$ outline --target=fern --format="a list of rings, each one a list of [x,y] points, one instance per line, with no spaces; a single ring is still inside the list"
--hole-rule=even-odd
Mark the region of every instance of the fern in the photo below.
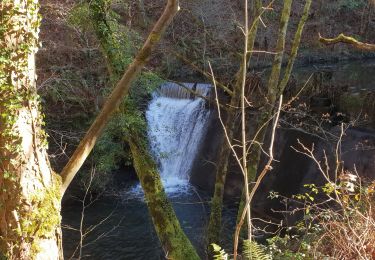
[[[228,259],[228,254],[226,253],[224,249],[223,249],[219,246],[218,245],[213,243],[212,245],[211,243],[211,245],[213,249],[213,254],[214,252],[213,259],[216,260],[228,260],[229,258]]]
[[[244,240],[243,245],[243,253],[244,259],[251,260],[270,260],[272,259],[270,255],[266,252],[264,246],[263,246],[252,240]]]

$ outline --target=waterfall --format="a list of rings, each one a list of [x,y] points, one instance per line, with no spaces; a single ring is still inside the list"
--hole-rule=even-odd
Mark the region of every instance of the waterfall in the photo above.
[[[162,180],[167,193],[181,192],[185,189],[189,187],[189,174],[195,159],[197,151],[202,138],[206,133],[207,120],[209,116],[209,110],[205,109],[205,101],[201,98],[194,96],[191,92],[175,83],[165,83],[155,92],[146,112],[146,117],[148,125],[148,135],[151,151],[157,163]],[[205,96],[209,94],[210,88],[210,84],[199,84],[183,83],[187,88],[192,89],[200,95]]]

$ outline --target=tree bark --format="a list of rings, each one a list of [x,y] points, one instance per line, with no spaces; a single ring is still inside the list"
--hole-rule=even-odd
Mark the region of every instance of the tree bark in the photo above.
[[[38,16],[38,1],[14,0],[6,0],[1,3],[0,16],[0,36],[1,40],[0,45],[0,183],[0,259],[62,259],[61,240],[60,191],[61,179],[51,170],[46,151],[46,135],[41,128],[43,124],[43,117],[39,109],[39,100],[36,91],[35,59],[38,43],[38,34],[40,20]]]
[[[213,197],[212,197],[211,201],[210,210],[210,216],[207,235],[208,237],[209,244],[214,243],[219,244],[220,240],[222,217],[223,199],[225,182],[228,168],[229,159],[232,151],[227,141],[224,136],[219,154],[218,163],[216,167],[216,177]],[[236,108],[239,105],[240,97],[235,91],[231,101],[231,105],[229,111],[228,109],[227,117],[224,124],[227,130],[228,139],[232,141],[234,137],[235,127],[237,122],[236,117],[237,113]]]
[[[289,80],[298,51],[304,26],[308,18],[312,0],[306,0],[303,12],[293,40],[291,52],[282,80],[280,82],[280,70],[282,63],[282,59],[285,47],[285,43],[286,31],[289,20],[291,1],[285,1],[282,17],[281,16],[279,35],[277,45],[277,51],[279,54],[275,58],[271,74],[269,81],[267,97],[268,101],[274,101],[269,104],[264,104],[263,107],[254,121],[255,135],[250,139],[255,141],[253,145],[250,148],[248,173],[250,182],[255,182],[257,175],[261,154],[261,149],[260,144],[263,144],[270,119],[272,119],[272,114],[276,99],[278,99],[283,92]],[[241,216],[244,208],[245,202],[244,196],[242,196],[237,217],[237,222],[239,222]]]
[[[274,58],[271,74],[269,78],[267,89],[268,89],[268,101],[271,106],[274,106],[277,98],[279,81],[280,78],[281,68],[285,47],[286,37],[287,28],[290,16],[292,0],[285,0],[281,16],[280,23],[278,38],[275,52],[277,53]]]

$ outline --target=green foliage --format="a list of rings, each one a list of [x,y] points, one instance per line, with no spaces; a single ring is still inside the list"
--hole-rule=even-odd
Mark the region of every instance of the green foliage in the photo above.
[[[87,4],[76,4],[70,11],[68,18],[68,23],[73,26],[78,28],[84,31],[88,31],[92,30],[92,26],[91,21],[89,17],[89,5]]]
[[[147,146],[146,135],[147,126],[144,115],[144,111],[146,108],[148,98],[153,90],[160,85],[161,79],[154,74],[150,73],[144,73],[136,80],[132,87],[132,91],[130,96],[126,98],[120,108],[120,110],[110,121],[105,131],[94,148],[92,157],[97,167],[97,171],[101,173],[96,176],[93,181],[93,189],[103,189],[107,183],[111,180],[110,173],[117,169],[120,164],[131,165],[133,160],[129,148],[126,144],[126,136],[132,135],[134,133],[138,133],[138,136],[142,136],[143,140],[138,140],[139,143],[143,142],[143,144]]]
[[[266,247],[260,244],[253,240],[244,240],[243,243],[243,255],[244,259],[251,260],[270,260],[272,259],[266,250]]]
[[[120,17],[110,9],[110,1],[106,0],[96,0],[89,3],[81,3],[72,8],[68,20],[71,25],[77,27],[82,31],[88,33],[94,33],[99,41],[111,73],[112,84],[118,81],[119,78],[126,66],[130,64],[137,49],[141,42],[141,40],[138,34],[119,24],[117,20]]]
[[[135,109],[136,108],[141,111],[143,111],[152,92],[163,83],[163,80],[156,74],[152,72],[143,72],[135,81],[132,85],[130,92],[130,96],[133,101],[136,105]]]
[[[292,236],[286,235],[284,237],[276,236],[267,240],[268,244],[267,249],[272,259],[277,260],[295,260],[314,259],[311,249],[312,249],[312,238],[318,239],[316,236],[308,235],[302,236],[300,237],[296,235]]]
[[[265,246],[260,244],[253,240],[244,240],[243,243],[243,251],[242,255],[243,259],[250,260],[271,260],[272,258],[270,254]],[[229,258],[228,254],[218,245],[213,243],[211,244],[213,255],[213,259],[216,260],[228,260]]]
[[[59,178],[55,178],[55,182],[52,188],[47,190],[42,193],[36,193],[32,196],[31,201],[31,205],[38,205],[38,207],[34,207],[32,213],[26,218],[21,221],[21,227],[20,231],[29,234],[30,239],[34,239],[35,236],[53,237],[56,229],[59,225],[61,220],[60,213],[60,208],[61,198]]]
[[[302,194],[293,195],[292,198],[294,198],[300,200],[306,200],[312,202],[315,200],[315,195],[317,195],[319,191],[315,184],[305,184],[304,187],[308,189],[308,191]]]
[[[55,231],[59,228],[61,221],[60,211],[61,197],[60,189],[61,185],[61,180],[59,176],[52,175],[53,186],[48,189],[33,193],[29,202],[33,210],[24,215],[20,221],[20,225],[16,231],[25,239],[25,241],[32,244],[31,250],[32,254],[36,254],[40,251],[39,245],[31,242],[38,240],[36,239],[54,238],[56,235]]]
[[[304,211],[304,218],[292,228],[288,228],[288,234],[282,237],[276,236],[268,240],[268,249],[273,259],[341,259],[343,255],[348,259],[366,258],[375,252],[374,244],[375,238],[373,235],[375,232],[374,217],[372,210],[374,202],[375,186],[375,181],[369,184],[359,179],[357,175],[347,171],[342,171],[339,176],[337,182],[330,181],[321,187],[318,187],[314,184],[307,184],[303,186],[308,190],[304,193],[294,196],[300,206],[299,210]],[[278,198],[283,196],[273,192],[270,196]],[[322,195],[319,200],[315,199],[315,195]]]
[[[212,243],[211,246],[212,246],[213,254],[213,259],[216,260],[228,260],[228,255],[225,251],[225,250],[220,247],[219,245]]]
[[[8,257],[1,252],[0,253],[0,260],[8,260]]]

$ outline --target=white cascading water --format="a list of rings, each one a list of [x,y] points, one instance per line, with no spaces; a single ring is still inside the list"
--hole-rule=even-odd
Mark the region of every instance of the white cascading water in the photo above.
[[[175,83],[165,83],[160,88],[153,96],[146,113],[146,117],[148,125],[148,135],[152,153],[158,165],[160,174],[167,193],[184,192],[189,186],[189,174],[196,156],[196,153],[203,136],[205,135],[209,114],[209,110],[204,108],[205,102],[202,98],[193,96],[189,91]],[[194,90],[202,96],[207,96],[210,90],[210,84],[200,84],[182,83],[187,87]]]

